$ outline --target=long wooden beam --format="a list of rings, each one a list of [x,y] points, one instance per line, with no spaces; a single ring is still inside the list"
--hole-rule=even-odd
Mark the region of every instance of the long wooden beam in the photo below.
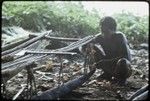
[[[8,44],[4,46],[2,46],[2,51],[5,51],[9,49],[14,48],[14,47],[23,43],[37,36],[33,35],[30,35],[25,37],[23,37],[25,38],[19,41]]]
[[[1,71],[2,75],[2,81],[3,79],[2,83],[5,83],[10,79],[16,75],[24,69],[24,68],[32,65],[32,67],[36,65],[35,64],[34,62],[39,61],[41,61],[47,57],[48,56],[45,55],[38,57],[35,59],[28,61],[25,62],[21,64],[17,65],[16,66],[15,68],[11,68],[5,69]]]
[[[72,42],[80,40],[80,38],[70,38],[58,37],[53,37],[45,35],[44,38],[52,40],[63,41],[68,41]]]
[[[5,55],[10,53],[14,51],[27,46],[40,39],[46,35],[47,34],[49,34],[47,32],[43,34],[28,41],[20,45],[13,48],[14,49],[7,50],[3,52],[2,51],[2,55]],[[49,31],[49,33],[51,32],[53,31]]]

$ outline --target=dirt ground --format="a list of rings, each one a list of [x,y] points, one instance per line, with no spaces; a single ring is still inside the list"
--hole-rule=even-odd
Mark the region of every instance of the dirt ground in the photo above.
[[[114,83],[104,80],[100,82],[97,82],[96,79],[101,73],[102,75],[102,71],[98,69],[96,71],[92,77],[80,87],[79,87],[60,99],[84,100],[125,100],[131,96],[131,95],[143,86],[147,84],[149,80],[148,76],[149,70],[148,61],[149,63],[148,54],[148,50],[141,49],[139,50],[132,50],[132,64],[133,72],[131,77],[127,80],[127,84],[124,86],[120,86]],[[37,67],[43,66],[43,68],[38,70],[34,71],[35,80],[38,93],[40,93],[47,90],[58,86],[59,72],[59,68],[60,68],[59,64],[58,57],[52,57],[47,60],[40,63],[39,62]],[[64,58],[63,61],[64,65],[63,68],[60,82],[64,83],[75,78],[80,76],[84,74],[83,67],[83,62],[82,58],[78,57],[74,59]],[[26,70],[23,70],[7,82],[6,89],[7,93],[6,94],[6,98],[8,99],[12,99],[17,92],[22,88],[23,84],[27,84],[27,74]],[[24,97],[24,93],[17,99],[28,99]]]

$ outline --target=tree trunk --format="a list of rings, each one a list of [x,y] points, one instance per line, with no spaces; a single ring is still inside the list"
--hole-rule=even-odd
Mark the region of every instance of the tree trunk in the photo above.
[[[84,75],[80,77],[70,81],[56,88],[54,88],[50,90],[48,90],[44,92],[39,95],[33,96],[32,99],[37,100],[57,100],[57,98],[61,97],[69,93],[73,90],[80,86],[85,82],[92,76],[96,69],[93,70],[89,72],[89,73]]]

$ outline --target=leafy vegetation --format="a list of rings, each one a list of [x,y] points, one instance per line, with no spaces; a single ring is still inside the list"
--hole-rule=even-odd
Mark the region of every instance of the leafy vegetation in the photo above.
[[[122,12],[124,13],[119,14],[115,14],[114,17],[116,18],[118,25],[118,30],[123,32],[127,35],[128,39],[129,39],[135,43],[142,42],[142,41],[147,42],[148,42],[148,16],[140,17],[141,16],[136,16],[131,13],[127,12],[129,13]]]
[[[48,30],[52,29],[53,31],[57,32],[59,36],[74,37],[81,37],[92,34],[97,34],[99,31],[99,21],[103,15],[98,15],[97,11],[93,9],[93,12],[88,12],[88,11],[84,9],[83,5],[79,2],[74,3],[70,2],[59,3],[53,2],[39,2],[28,2],[24,1],[20,2],[14,2],[6,1],[8,2],[3,2],[2,9],[2,16],[9,18],[8,21],[3,20],[2,22],[3,26],[19,26],[27,30],[30,30],[35,32],[39,32],[44,30]],[[128,38],[129,39],[134,41],[135,42],[146,42],[148,38],[148,16],[144,17],[142,17],[136,16],[130,13],[126,13],[124,12],[120,14],[114,14],[113,17],[117,20],[118,26],[118,30],[126,34]]]

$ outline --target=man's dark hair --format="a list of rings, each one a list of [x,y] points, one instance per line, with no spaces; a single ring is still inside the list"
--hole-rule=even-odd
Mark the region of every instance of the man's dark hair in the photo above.
[[[115,19],[109,16],[105,17],[100,20],[100,26],[107,28],[113,31],[117,31],[116,30],[117,25]]]

